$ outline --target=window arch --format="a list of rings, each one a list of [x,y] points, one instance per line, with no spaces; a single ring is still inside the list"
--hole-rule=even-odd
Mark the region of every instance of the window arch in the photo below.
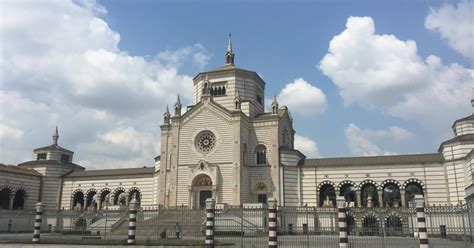
[[[266,153],[267,155],[267,150],[265,146],[261,144],[255,148],[255,150],[256,164],[258,165],[267,164],[267,158]]]

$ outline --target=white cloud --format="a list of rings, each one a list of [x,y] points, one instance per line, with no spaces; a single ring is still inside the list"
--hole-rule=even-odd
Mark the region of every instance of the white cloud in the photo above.
[[[299,150],[301,152],[308,158],[315,158],[320,157],[318,147],[316,142],[307,137],[302,136],[295,134],[295,138],[294,143],[295,149]]]
[[[327,104],[326,97],[324,93],[318,88],[305,81],[303,78],[298,78],[292,82],[287,84],[280,92],[277,99],[281,105],[287,105],[292,113],[298,113],[304,116],[312,116],[317,115],[322,113],[326,110]]]
[[[328,52],[319,63],[319,69],[337,85],[346,105],[353,104],[358,104],[368,109],[380,110],[391,115],[405,119],[417,121],[426,127],[436,131],[447,130],[453,120],[470,113],[469,104],[471,87],[474,83],[474,71],[457,64],[444,65],[438,57],[432,55],[423,60],[417,53],[416,43],[411,40],[403,41],[392,35],[376,35],[373,19],[369,17],[350,17],[347,21],[345,30],[331,40]]]
[[[393,152],[387,151],[379,147],[376,143],[381,141],[390,140],[403,140],[408,138],[413,135],[408,131],[402,128],[394,126],[391,127],[386,130],[377,130],[365,129],[363,130],[353,123],[350,123],[348,127],[345,129],[345,133],[350,151],[352,155],[357,156],[365,156],[388,155],[392,155],[397,153]]]
[[[145,56],[132,56],[119,48],[120,35],[109,26],[100,16],[107,13],[104,7],[91,0],[85,1],[10,1],[2,2],[2,20],[0,27],[2,52],[0,56],[1,81],[0,90],[0,105],[9,107],[0,109],[0,121],[11,136],[14,132],[10,128],[16,129],[24,135],[16,135],[15,147],[8,146],[2,141],[0,148],[0,160],[4,163],[19,163],[31,158],[31,153],[34,148],[50,144],[51,140],[50,134],[56,124],[60,127],[60,144],[75,151],[75,159],[86,162],[85,166],[97,168],[144,165],[152,165],[159,148],[159,129],[157,125],[160,121],[166,104],[174,104],[178,92],[184,105],[192,100],[192,76],[181,74],[179,71],[184,61],[192,61],[193,67],[203,67],[207,63],[209,56],[204,48],[198,44],[173,51],[168,51],[169,57],[155,56],[153,60]],[[128,144],[113,143],[128,135]]]
[[[449,45],[456,51],[468,58],[474,61],[474,27],[473,29],[474,21],[474,1],[470,0],[463,0],[458,2],[456,6],[446,3],[442,6],[438,8],[432,8],[429,15],[425,18],[425,28],[439,32],[442,38],[447,40]]]

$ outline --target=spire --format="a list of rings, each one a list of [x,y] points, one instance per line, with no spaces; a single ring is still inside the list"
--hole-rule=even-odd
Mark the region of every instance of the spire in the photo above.
[[[239,90],[237,90],[235,97],[235,109],[237,110],[241,109],[241,100],[239,92]]]
[[[278,103],[276,99],[276,97],[274,94],[273,99],[271,104],[272,108],[272,114],[276,114],[278,113],[278,109],[279,107]]]
[[[55,131],[52,137],[53,137],[53,143],[54,145],[58,145],[58,140],[59,136],[58,132],[58,128],[56,125]]]
[[[229,37],[227,49],[225,56],[226,60],[226,64],[234,65],[234,55],[233,51],[232,46],[231,34],[229,32]]]
[[[175,116],[180,116],[181,114],[181,110],[182,106],[180,100],[179,93],[177,97],[177,102],[175,104]]]
[[[170,114],[169,109],[167,104],[166,109],[166,110],[164,114],[163,113],[164,119],[164,124],[169,124],[170,116]]]

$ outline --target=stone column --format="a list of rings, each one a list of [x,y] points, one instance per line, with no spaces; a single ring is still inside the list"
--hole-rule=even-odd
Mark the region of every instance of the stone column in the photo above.
[[[102,203],[101,199],[101,195],[100,194],[97,198],[97,203],[96,201],[97,206],[97,210],[100,210],[101,208]]]
[[[214,248],[214,227],[215,207],[215,201],[213,198],[209,198],[205,200],[206,206],[206,228],[205,247],[208,248]]]
[[[428,248],[429,246],[427,231],[425,213],[425,203],[423,195],[415,195],[415,199],[414,199],[416,207],[417,219],[418,233],[419,231],[420,248]]]
[[[36,205],[36,213],[34,227],[34,233],[32,241],[34,243],[39,243],[40,241],[40,235],[42,219],[43,204],[40,202],[39,201]]]
[[[357,191],[356,189],[356,207],[362,207],[361,192],[362,191],[358,189]]]
[[[377,189],[378,197],[379,207],[384,207],[383,194],[383,189],[379,189],[378,191]]]
[[[400,189],[400,193],[401,207],[406,207],[405,191],[405,189]]]
[[[268,207],[269,232],[268,235],[269,235],[268,246],[270,248],[276,248],[278,243],[277,238],[277,202],[275,198],[272,198],[267,201]]]
[[[347,220],[346,207],[345,200],[344,196],[338,196],[337,199],[338,214],[339,240],[339,247],[342,248],[348,248],[348,237]]]
[[[15,193],[13,192],[9,194],[9,209],[13,209],[13,205],[15,196]]]
[[[136,224],[136,219],[138,208],[138,204],[136,200],[134,199],[132,199],[129,205],[129,223],[128,236],[127,243],[128,245],[132,245],[135,244]]]

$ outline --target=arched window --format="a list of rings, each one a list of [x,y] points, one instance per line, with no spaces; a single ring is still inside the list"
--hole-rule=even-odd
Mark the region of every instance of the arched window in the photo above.
[[[356,189],[353,185],[349,183],[345,183],[340,187],[340,191],[339,195],[342,196],[344,196],[345,200],[345,202],[349,203],[353,202],[355,207],[356,201]]]
[[[83,209],[84,205],[84,193],[81,191],[76,191],[73,196],[72,209],[75,210],[79,211]]]
[[[6,187],[4,187],[4,188],[0,190],[0,209],[9,209],[9,199],[11,192],[10,188]]]
[[[388,207],[397,207],[401,206],[401,199],[400,190],[397,184],[393,183],[389,183],[385,185],[383,189],[383,201],[385,206]]]
[[[243,145],[242,158],[243,164],[246,165],[248,164],[248,151],[247,144],[245,144]]]
[[[372,236],[373,235],[377,235],[379,231],[379,223],[376,217],[371,215],[367,216],[366,216],[363,221],[363,233],[366,235]]]
[[[377,191],[377,187],[372,183],[366,183],[361,187],[362,205],[364,207],[368,207],[369,197],[371,197],[371,203],[373,207],[379,207],[378,195]]]
[[[406,206],[404,207],[409,207],[411,203],[414,199],[415,195],[424,195],[422,186],[417,182],[409,182],[405,187],[405,202]]]
[[[266,151],[266,147],[263,145],[258,145],[255,150],[256,162],[257,165],[266,164],[267,164]]]
[[[336,205],[336,195],[334,186],[331,184],[325,184],[321,186],[319,190],[320,192],[319,198],[319,203],[321,207],[335,207]]]
[[[25,200],[26,192],[22,189],[20,189],[16,191],[13,203],[13,209],[23,209],[25,204]]]

